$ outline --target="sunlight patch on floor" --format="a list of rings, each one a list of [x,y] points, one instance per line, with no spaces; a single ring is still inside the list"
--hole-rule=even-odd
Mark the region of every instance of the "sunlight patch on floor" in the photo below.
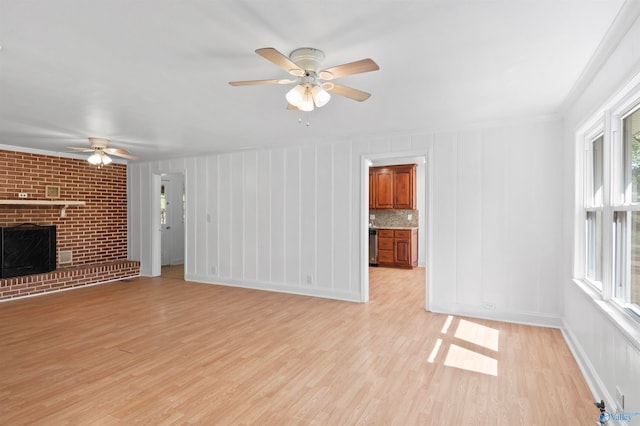
[[[487,356],[453,344],[450,345],[448,353],[445,360],[445,366],[453,367],[488,375],[497,376],[498,374],[498,364],[496,359]]]
[[[465,346],[474,345],[484,349],[480,350],[486,352],[485,348],[498,353],[499,345],[499,330],[470,321],[462,319],[458,321],[455,333],[452,336],[449,332],[455,317],[448,314],[440,331],[445,337],[437,339],[427,361],[434,364],[442,348],[448,346],[448,350],[443,365],[493,376],[498,376],[498,360],[492,357],[452,343],[445,343],[445,340],[460,340],[465,342]]]
[[[499,345],[499,330],[485,326],[465,320],[460,320],[455,335],[456,338],[490,349],[497,352]]]
[[[435,357],[436,357],[442,344],[442,339],[437,339],[436,343],[428,359],[429,364],[430,363],[432,363],[435,361]]]
[[[446,334],[452,322],[454,316],[448,315],[442,328],[441,331],[442,334]]]

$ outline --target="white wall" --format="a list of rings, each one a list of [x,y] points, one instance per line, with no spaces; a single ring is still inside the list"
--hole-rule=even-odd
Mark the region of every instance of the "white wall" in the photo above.
[[[598,301],[572,280],[573,250],[575,199],[575,168],[576,148],[575,133],[584,121],[589,119],[600,109],[635,75],[640,74],[640,20],[636,19],[624,36],[615,46],[594,75],[590,83],[584,87],[566,112],[564,131],[564,219],[565,223],[563,287],[564,295],[564,319],[563,326],[566,338],[578,360],[596,398],[605,400],[610,407],[614,407],[615,386],[620,386],[625,395],[625,411],[640,412],[640,341],[632,338],[613,322],[607,310],[607,304]],[[640,417],[635,417],[630,424],[640,424]],[[637,323],[632,326],[637,331],[640,327]],[[636,16],[639,2],[635,2]]]
[[[529,123],[435,135],[433,154],[434,195],[433,268],[432,310],[543,325],[559,325],[561,306],[559,287],[561,282],[561,237],[562,231],[561,186],[557,184],[561,179],[561,125],[559,121],[541,121]]]
[[[142,261],[142,274],[152,274],[149,265],[153,242],[147,189],[153,186],[154,174],[185,171],[187,192],[187,246],[185,273],[189,280],[217,283],[359,301],[365,298],[361,289],[366,253],[361,253],[366,230],[366,197],[362,197],[362,157],[397,152],[430,152],[432,216],[432,267],[427,266],[431,281],[431,306],[432,310],[557,326],[561,313],[560,287],[561,195],[561,127],[560,122],[544,120],[485,128],[331,143],[242,152],[178,160],[131,164],[130,169],[131,257]],[[482,308],[485,302],[495,304],[494,310]]]

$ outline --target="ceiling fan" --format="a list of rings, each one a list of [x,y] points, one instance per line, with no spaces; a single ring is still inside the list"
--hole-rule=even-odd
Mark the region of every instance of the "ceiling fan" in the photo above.
[[[367,100],[372,94],[360,90],[333,83],[331,80],[346,76],[378,70],[379,66],[370,58],[328,68],[320,68],[325,56],[321,50],[313,48],[300,48],[293,50],[288,57],[275,49],[269,47],[258,49],[254,52],[273,63],[296,78],[292,79],[282,79],[235,81],[228,84],[235,86],[270,84],[287,84],[298,83],[286,95],[289,109],[298,109],[302,111],[311,111],[316,107],[321,107],[330,101],[330,93],[346,97],[361,102]]]
[[[98,166],[100,168],[111,163],[112,159],[107,154],[113,155],[136,161],[137,157],[129,154],[127,150],[116,148],[109,148],[109,139],[94,137],[90,137],[89,140],[90,147],[69,147],[69,149],[84,152],[90,152],[92,153],[87,160],[90,164]]]

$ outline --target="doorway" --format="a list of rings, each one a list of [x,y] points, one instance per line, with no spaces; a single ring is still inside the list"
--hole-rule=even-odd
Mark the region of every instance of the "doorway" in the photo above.
[[[431,193],[429,189],[430,180],[429,175],[429,155],[428,150],[411,152],[364,155],[362,159],[362,188],[366,188],[362,194],[363,213],[362,217],[363,239],[361,246],[363,250],[362,262],[363,282],[362,293],[364,302],[368,302],[370,296],[375,300],[375,294],[371,294],[369,276],[371,271],[377,277],[381,275],[375,268],[381,268],[377,266],[369,266],[369,226],[370,222],[369,201],[369,167],[409,164],[417,164],[416,177],[416,207],[419,217],[418,233],[419,237],[418,252],[418,268],[411,270],[395,269],[391,271],[395,278],[410,280],[423,287],[424,301],[424,309],[429,311],[429,282],[428,278],[430,274],[430,243],[429,238],[431,203],[429,198]]]
[[[180,174],[162,174],[160,184],[159,205],[160,227],[160,253],[161,275],[164,275],[169,272],[174,276],[179,269],[183,270],[185,259],[185,182],[184,175]]]

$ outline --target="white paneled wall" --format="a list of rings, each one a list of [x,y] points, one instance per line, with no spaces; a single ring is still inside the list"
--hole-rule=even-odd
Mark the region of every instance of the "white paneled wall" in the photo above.
[[[231,153],[172,161],[152,162],[132,165],[129,172],[130,200],[130,243],[131,257],[143,260],[142,274],[153,275],[159,273],[152,265],[153,245],[157,243],[152,219],[156,214],[151,196],[154,179],[162,173],[184,173],[186,177],[187,197],[187,249],[185,273],[190,280],[306,294],[359,301],[360,293],[358,266],[351,263],[358,255],[352,253],[360,237],[360,227],[349,219],[354,213],[353,199],[360,195],[352,189],[352,172],[351,143],[342,143]]]
[[[554,326],[560,326],[561,306],[560,300],[562,231],[561,186],[557,183],[562,180],[560,140],[562,133],[561,121],[541,121],[496,127],[435,134],[431,165],[433,169],[433,227],[431,308],[435,311]]]
[[[423,240],[431,238],[432,253],[427,256],[432,310],[543,324],[559,324],[561,221],[560,199],[561,129],[560,121],[542,121],[488,128],[338,142],[223,154],[178,160],[134,164],[130,166],[131,255],[143,261],[142,274],[159,274],[150,264],[155,241],[151,218],[156,215],[149,197],[156,174],[185,172],[187,191],[187,249],[185,273],[189,280],[360,301],[366,298],[362,285],[366,277],[366,243],[366,207],[361,185],[368,170],[361,168],[363,158],[421,153],[430,157],[419,176],[433,176],[429,186],[420,181],[419,201],[431,200],[432,235],[427,233],[428,211],[421,211]]]

